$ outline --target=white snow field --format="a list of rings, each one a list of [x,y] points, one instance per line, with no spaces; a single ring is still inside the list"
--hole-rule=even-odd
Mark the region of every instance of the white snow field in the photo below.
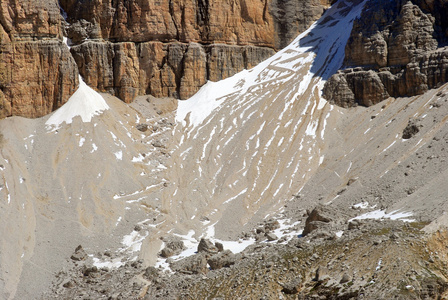
[[[83,122],[90,122],[95,115],[99,115],[104,111],[109,109],[109,107],[102,96],[87,85],[80,75],[79,77],[79,86],[77,90],[64,105],[54,112],[46,122],[45,124],[51,129],[58,129],[64,122],[67,124],[71,124],[74,118],[80,116]]]

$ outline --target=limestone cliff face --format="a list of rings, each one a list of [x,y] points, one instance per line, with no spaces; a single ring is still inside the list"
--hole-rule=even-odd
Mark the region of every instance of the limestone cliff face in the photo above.
[[[38,117],[49,113],[66,102],[77,86],[78,71],[67,47],[62,44],[62,31],[61,18],[58,4],[56,0],[49,1],[33,0],[1,0],[0,10],[0,118],[13,115],[18,115],[28,117]]]
[[[351,35],[346,47],[345,62],[346,69],[331,77],[324,88],[324,96],[329,100],[343,107],[351,107],[359,104],[369,106],[377,103],[389,97],[397,97],[418,95],[447,81],[448,69],[448,48],[444,47],[448,36],[446,16],[448,12],[448,1],[421,1],[368,1],[361,17],[355,21]]]
[[[150,94],[157,97],[173,97],[185,99],[191,96],[208,80],[214,81],[226,78],[246,68],[250,68],[274,54],[277,50],[288,44],[298,33],[303,31],[313,22],[319,18],[332,1],[328,0],[309,0],[293,1],[263,0],[217,1],[201,0],[195,1],[143,0],[123,1],[100,0],[94,1],[64,0],[59,2],[67,15],[67,20],[70,25],[67,30],[68,36],[75,45],[72,49],[72,53],[87,83],[101,91],[111,92],[127,102],[132,101],[138,94]]]
[[[286,45],[300,32],[321,16],[333,0],[243,0],[199,1],[141,0],[98,0],[92,1],[70,0],[4,0],[0,5],[0,117],[15,115],[30,117],[38,117],[49,113],[66,102],[78,85],[78,69],[89,85],[100,91],[112,93],[128,103],[140,94],[151,94],[157,97],[167,96],[185,99],[191,96],[208,80],[218,80],[231,76],[245,68],[250,68],[272,55],[279,49]],[[71,53],[61,41],[64,33],[70,38],[73,45]],[[65,28],[64,17],[69,25]]]

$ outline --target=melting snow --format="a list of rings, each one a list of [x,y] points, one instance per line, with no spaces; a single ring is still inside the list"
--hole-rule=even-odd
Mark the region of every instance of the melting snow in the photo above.
[[[101,95],[88,86],[83,80],[81,76],[79,76],[79,86],[77,90],[64,105],[54,112],[45,124],[49,127],[54,126],[58,129],[64,122],[67,124],[71,124],[73,120],[76,116],[80,116],[83,122],[90,122],[95,115],[99,115],[105,110],[109,109],[109,107]]]
[[[248,91],[255,92],[255,87],[259,87],[264,83],[275,80],[279,83],[287,82],[293,74],[300,70],[306,73],[299,85],[298,94],[304,94],[309,87],[317,72],[319,76],[326,78],[336,72],[342,64],[345,52],[344,47],[351,31],[353,20],[359,16],[364,5],[363,3],[354,6],[346,16],[334,4],[326,16],[338,21],[335,25],[328,25],[321,21],[313,24],[308,30],[301,34],[289,45],[275,55],[250,70],[245,70],[233,76],[218,82],[208,82],[194,95],[188,100],[179,102],[175,121],[180,122],[185,126],[191,126],[196,127],[204,122],[214,110],[220,106],[228,97],[236,94],[243,95],[242,100]],[[319,99],[318,103],[313,103],[312,114],[316,108],[321,110],[327,102],[323,99]],[[314,137],[318,122],[308,127],[307,134]],[[322,89],[322,80],[316,83],[317,88]],[[315,36],[308,35],[312,30]]]
[[[369,207],[369,203],[367,202],[362,202],[357,204],[356,204],[351,207],[355,208],[366,209]]]
[[[372,219],[383,219],[400,220],[406,222],[412,222],[415,220],[411,219],[407,218],[410,217],[414,214],[411,212],[401,212],[398,210],[393,211],[387,214],[385,210],[376,210],[361,215],[356,217],[349,220],[349,222],[353,220]]]
[[[140,251],[141,245],[142,245],[142,241],[145,239],[148,234],[147,232],[145,235],[141,235],[140,232],[133,230],[130,234],[123,237],[122,243],[125,247],[125,250],[131,251],[133,252]]]
[[[114,153],[115,157],[116,155],[117,160],[122,160],[123,154],[121,150],[119,150],[119,151]]]

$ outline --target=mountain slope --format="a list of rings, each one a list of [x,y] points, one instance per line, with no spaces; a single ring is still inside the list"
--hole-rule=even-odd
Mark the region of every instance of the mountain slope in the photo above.
[[[372,300],[378,287],[394,296],[393,286],[409,281],[411,269],[393,269],[397,259],[384,253],[403,253],[417,276],[431,281],[440,296],[446,288],[445,255],[433,255],[444,247],[443,233],[432,234],[446,222],[445,205],[447,164],[446,160],[448,92],[446,85],[411,98],[390,98],[374,106],[345,109],[331,104],[321,97],[323,84],[343,65],[345,47],[354,21],[363,11],[365,1],[338,1],[318,21],[286,48],[254,68],[219,82],[209,82],[188,101],[142,97],[129,106],[113,97],[95,93],[83,83],[64,107],[49,116],[34,121],[16,117],[0,121],[0,130],[3,135],[0,160],[3,183],[0,192],[1,247],[0,288],[5,299],[28,299],[48,288],[56,272],[60,271],[53,287],[43,298],[114,297],[115,292],[132,298],[168,294],[177,283],[199,298],[215,291],[202,275],[208,272],[209,256],[194,253],[203,237],[221,242],[226,249],[241,253],[234,256],[236,268],[212,269],[207,275],[225,283],[216,296],[225,296],[238,281],[232,279],[244,277],[244,287],[257,282],[259,268],[274,268],[276,274],[286,275],[280,282],[276,277],[265,277],[269,286],[266,297],[284,297],[282,284],[299,273],[303,280],[303,294],[310,298],[319,286],[325,290],[319,295],[331,295],[333,286],[339,288],[341,271],[349,273],[353,297],[368,289]],[[315,279],[316,268],[337,265],[328,272],[335,281]],[[181,251],[168,258],[159,256],[161,250],[173,244]],[[106,291],[102,283],[119,282],[119,291]],[[312,209],[323,204],[324,215],[313,220]],[[421,281],[415,296],[426,295],[425,281]],[[250,297],[251,289],[239,289],[241,297]],[[369,259],[358,259],[364,250],[369,253]],[[200,272],[195,269],[195,259],[199,260]],[[306,237],[298,236],[306,226]],[[397,281],[386,281],[392,275]]]

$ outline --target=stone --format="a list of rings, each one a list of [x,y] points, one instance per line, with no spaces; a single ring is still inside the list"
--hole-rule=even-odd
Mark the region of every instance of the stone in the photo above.
[[[150,280],[153,280],[158,277],[159,272],[158,271],[156,267],[151,266],[146,268],[144,273],[144,277]]]
[[[176,237],[168,237],[163,239],[165,243],[165,247],[162,249],[161,254],[162,257],[167,258],[171,256],[180,254],[185,248],[183,241]]]
[[[230,250],[226,250],[221,252],[210,257],[207,261],[210,266],[211,269],[214,270],[220,269],[224,267],[230,267],[230,266],[235,264],[237,260],[239,260],[241,255],[237,255],[233,254]]]
[[[156,147],[157,148],[163,148],[165,147],[163,143],[159,140],[154,140],[156,141],[152,142],[152,146]]]
[[[332,216],[333,212],[328,208],[324,206],[318,206],[311,211],[305,222],[305,227],[302,233],[303,236],[305,236],[314,230],[316,230],[319,226],[321,224],[329,223],[333,218]]]
[[[329,272],[328,268],[320,266],[316,271],[315,277],[315,281],[321,282],[330,279],[330,270]]]
[[[191,274],[205,274],[208,272],[206,255],[203,253],[198,253],[200,254],[190,256],[179,261],[174,262],[170,265],[173,271],[182,272],[182,273]]]
[[[358,229],[365,223],[361,220],[356,219],[351,221],[348,224],[348,229],[351,230]]]
[[[266,232],[272,231],[280,228],[280,223],[276,220],[270,220],[266,222],[264,226]]]
[[[224,247],[222,243],[218,242],[215,242],[215,245],[219,252],[220,252],[224,251]]]
[[[76,251],[72,254],[71,259],[75,261],[80,261],[85,260],[88,256],[84,249],[83,249],[81,245],[80,245],[74,250]]]
[[[404,128],[402,136],[403,139],[409,139],[416,135],[420,130],[421,125],[419,124],[419,120],[415,119],[410,119],[408,122],[407,126]]]
[[[136,129],[142,132],[146,132],[148,129],[148,124],[144,124],[140,123],[142,124],[137,124]]]
[[[91,277],[96,278],[94,277],[99,277],[100,274],[97,272],[99,271],[97,267],[95,266],[91,266],[93,267],[84,267],[83,271],[83,275],[87,277]]]
[[[351,279],[351,277],[346,273],[344,273],[340,281],[341,285],[342,284],[349,282]]]
[[[296,294],[299,292],[302,285],[302,281],[300,278],[296,278],[286,283],[282,284],[283,289],[282,290],[283,293],[290,295]]]
[[[274,241],[278,239],[278,237],[273,233],[266,233],[265,235],[268,241]]]
[[[72,288],[76,286],[73,280],[68,280],[64,282],[62,286],[65,288],[70,288],[68,289]]]
[[[172,256],[175,255],[175,251],[173,249],[169,248],[165,247],[167,248],[162,249],[161,252],[161,257],[167,258]]]
[[[199,243],[197,250],[199,252],[216,253],[220,250],[208,239],[206,239],[202,238]]]

